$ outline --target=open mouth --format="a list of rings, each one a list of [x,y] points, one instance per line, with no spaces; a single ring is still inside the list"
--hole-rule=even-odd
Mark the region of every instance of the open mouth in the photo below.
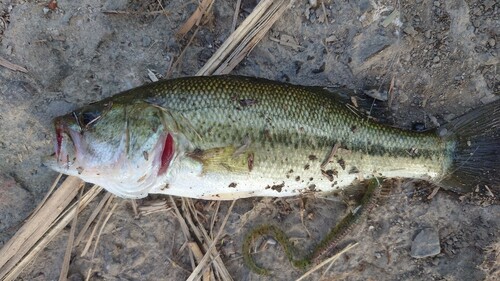
[[[55,155],[58,164],[68,166],[72,164],[76,159],[77,146],[80,139],[79,137],[79,133],[75,132],[66,126],[62,120],[56,120],[54,124],[55,124],[55,132],[56,136],[54,144]]]

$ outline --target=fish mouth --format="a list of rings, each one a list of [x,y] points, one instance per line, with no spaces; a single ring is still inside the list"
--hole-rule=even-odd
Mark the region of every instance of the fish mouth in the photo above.
[[[72,129],[65,123],[63,119],[56,119],[54,122],[55,132],[54,149],[53,160],[55,157],[56,166],[69,168],[76,160],[77,156],[78,148],[81,142],[81,134],[77,132]]]

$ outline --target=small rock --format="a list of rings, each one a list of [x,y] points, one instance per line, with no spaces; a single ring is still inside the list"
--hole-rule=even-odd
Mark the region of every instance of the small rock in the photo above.
[[[494,38],[490,38],[488,41],[489,46],[491,47],[495,47],[495,45],[496,43]]]
[[[145,36],[143,37],[142,38],[142,45],[143,47],[147,47],[150,46],[152,40],[151,39],[149,36]]]
[[[433,63],[439,63],[440,61],[440,60],[439,56],[435,56],[433,59]]]
[[[403,31],[407,34],[411,36],[414,36],[418,34],[418,32],[411,26],[407,26]]]
[[[318,1],[316,0],[309,0],[310,7],[312,8],[316,8],[318,5]]]
[[[45,7],[42,9],[44,14],[46,14],[51,10],[49,8]]]
[[[431,257],[439,254],[441,250],[440,245],[439,236],[436,230],[432,228],[425,228],[420,231],[412,242],[410,255],[414,258],[420,258]]]
[[[495,1],[493,0],[488,0],[484,2],[484,6],[485,10],[489,10],[490,9],[495,5]]]
[[[444,116],[445,121],[449,122],[453,120],[454,118],[455,120],[456,115],[452,113],[448,114]]]
[[[310,18],[310,12],[311,14],[310,10],[310,6],[308,5],[306,5],[306,10],[305,8],[304,15],[307,20],[311,19]]]
[[[375,89],[370,89],[363,92],[368,96],[377,100],[383,101],[387,101],[388,99],[388,92],[383,90]]]
[[[480,101],[484,104],[488,104],[495,101],[499,99],[499,97],[493,94],[489,94],[485,96],[480,99]]]

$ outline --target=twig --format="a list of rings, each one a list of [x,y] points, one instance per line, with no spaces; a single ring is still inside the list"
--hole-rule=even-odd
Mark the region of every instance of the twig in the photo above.
[[[16,64],[10,62],[0,57],[0,66],[2,66],[14,71],[21,71],[19,72],[27,73],[28,71],[27,69],[23,67]]]
[[[332,149],[329,154],[327,158],[323,161],[320,167],[322,168],[320,169],[324,169],[333,158],[335,155],[338,149],[340,148],[341,144],[342,143],[338,142],[332,147]]]
[[[438,192],[440,188],[439,186],[436,186],[431,193],[427,198],[429,200],[431,200]]]

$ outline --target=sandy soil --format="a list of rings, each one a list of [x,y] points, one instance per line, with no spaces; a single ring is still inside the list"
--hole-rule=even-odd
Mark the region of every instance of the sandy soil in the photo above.
[[[402,127],[422,126],[433,127],[497,98],[500,90],[499,58],[500,4],[492,0],[381,1],[373,0],[351,1],[303,1],[297,1],[273,27],[271,32],[233,72],[299,84],[348,87],[354,89],[375,88],[385,92],[394,81],[390,122]],[[164,77],[188,41],[174,38],[175,32],[196,8],[196,1],[116,0],[59,1],[57,10],[44,10],[48,1],[1,0],[0,5],[0,57],[27,68],[27,74],[0,67],[0,181],[0,242],[5,243],[47,191],[56,174],[41,165],[40,157],[52,153],[52,118],[88,103],[148,82],[148,69]],[[426,183],[403,183],[362,222],[345,241],[358,241],[359,245],[336,262],[323,278],[341,280],[492,280],[500,275],[500,205],[477,194],[460,195],[440,190],[433,199],[426,199],[434,187]],[[191,268],[186,250],[178,252],[185,241],[173,212],[164,212],[135,218],[129,201],[115,199],[119,204],[104,230],[94,260],[88,255],[80,257],[81,245],[75,250],[70,268],[70,280],[82,280],[91,265],[93,271],[92,280],[180,280],[188,278]],[[240,251],[243,238],[254,226],[264,223],[278,223],[302,250],[310,250],[347,211],[346,205],[339,199],[305,198],[254,198],[238,201],[226,227],[220,254],[235,280],[290,280],[303,274],[291,266],[277,244],[256,255],[257,262],[273,270],[273,276],[262,277],[250,272],[243,264]],[[193,75],[229,35],[235,5],[232,1],[216,0],[211,18],[201,28],[171,77]],[[63,232],[28,268],[19,280],[57,280],[62,261],[68,230]],[[432,257],[417,259],[410,256],[412,242],[420,231],[429,228],[439,235],[440,253]],[[239,22],[252,10],[256,1],[242,1]],[[207,202],[200,202],[203,213],[209,222],[215,209]],[[294,48],[277,43],[269,37],[285,39],[291,36],[298,47]],[[396,9],[401,13],[400,21],[383,22]],[[138,202],[144,205],[164,198],[156,196]],[[220,221],[229,205],[226,201],[217,216]],[[104,13],[104,11],[125,11],[129,14]],[[322,276],[320,271],[309,279],[316,280]]]

